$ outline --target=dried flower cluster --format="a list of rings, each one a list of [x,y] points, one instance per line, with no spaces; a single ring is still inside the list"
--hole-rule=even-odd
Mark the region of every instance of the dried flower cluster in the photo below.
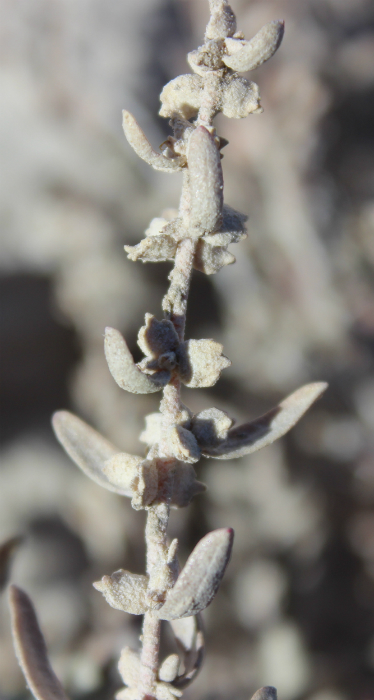
[[[178,540],[168,541],[167,530],[170,508],[183,508],[206,487],[197,480],[194,466],[202,456],[219,459],[233,459],[260,449],[285,434],[327,387],[321,382],[303,386],[261,418],[233,428],[234,420],[217,407],[208,408],[194,415],[181,401],[181,384],[194,388],[213,386],[230,362],[222,353],[223,347],[212,339],[184,339],[188,292],[193,267],[209,275],[236,260],[226,247],[245,238],[245,216],[223,203],[222,148],[228,143],[217,135],[212,119],[220,112],[231,118],[242,118],[261,111],[258,85],[237,74],[257,68],[274,54],[282,41],[284,26],[279,20],[268,23],[248,42],[236,28],[235,14],[225,0],[210,0],[210,17],[202,47],[187,55],[193,74],[182,75],[167,84],[161,94],[161,116],[168,118],[173,132],[162,145],[159,153],[153,149],[131,113],[123,112],[123,126],[128,141],[138,155],[156,170],[167,172],[183,171],[183,184],[179,210],[152,220],[143,240],[135,246],[124,246],[130,260],[148,262],[171,260],[175,263],[169,277],[171,283],[162,303],[164,317],[161,321],[147,313],[137,341],[145,359],[136,364],[121,333],[109,327],[105,333],[105,354],[112,377],[121,388],[136,395],[164,391],[159,412],[149,415],[141,439],[146,445],[146,458],[121,452],[77,417],[65,411],[55,413],[53,424],[57,437],[73,461],[91,478],[105,488],[130,498],[133,509],[147,511],[146,531],[147,563],[145,576],[120,569],[94,584],[113,608],[144,617],[141,652],[124,648],[118,665],[125,687],[117,693],[118,700],[174,700],[193,679],[202,664],[204,643],[200,614],[215,597],[229,560],[233,541],[233,529],[223,527],[208,534],[198,543],[181,572],[177,558]],[[22,590],[12,586],[11,598],[17,654],[30,688],[38,700],[65,699],[66,695],[49,664],[44,643],[30,599]],[[179,652],[159,661],[160,628],[162,619],[171,624]],[[269,686],[257,692],[252,700],[274,699],[277,691]]]

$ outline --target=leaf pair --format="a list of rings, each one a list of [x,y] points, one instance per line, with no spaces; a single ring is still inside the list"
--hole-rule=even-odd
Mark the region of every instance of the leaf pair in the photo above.
[[[186,564],[173,587],[167,591],[164,604],[156,610],[149,596],[147,596],[149,578],[145,576],[132,574],[124,570],[120,570],[109,576],[104,576],[101,581],[95,583],[93,587],[102,592],[108,603],[114,608],[137,615],[143,614],[152,608],[160,619],[170,621],[195,615],[205,609],[212,601],[219,587],[231,554],[234,533],[232,529],[227,528],[213,531],[200,540],[188,559]]]
[[[219,377],[222,370],[232,364],[222,353],[222,345],[211,339],[190,340],[180,343],[172,322],[167,320],[158,321],[150,314],[146,314],[146,326],[140,330],[138,344],[145,353],[149,353],[145,359],[137,365],[134,360],[122,335],[116,330],[112,328],[105,328],[105,354],[109,369],[117,384],[123,389],[132,393],[143,394],[157,392],[169,382],[173,371],[177,371],[182,383],[191,388],[214,386]]]

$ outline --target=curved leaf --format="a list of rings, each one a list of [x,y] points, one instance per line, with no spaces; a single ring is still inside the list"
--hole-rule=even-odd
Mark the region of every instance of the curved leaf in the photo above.
[[[285,399],[280,404],[258,419],[229,430],[226,437],[221,440],[212,441],[202,444],[198,437],[198,443],[204,456],[219,459],[228,459],[237,458],[254,452],[270,444],[288,432],[298,421],[317,398],[328,388],[326,382],[317,382],[303,386]],[[200,427],[200,435],[204,434]]]
[[[253,70],[257,68],[272,57],[279,47],[282,41],[284,33],[284,21],[275,20],[264,25],[254,37],[249,41],[244,41],[228,38],[225,43],[229,55],[222,58],[225,65],[235,71],[242,72]]]
[[[69,456],[85,474],[101,486],[120,495],[132,496],[130,485],[134,465],[141,462],[141,458],[132,455],[118,454],[120,451],[91,427],[75,415],[67,411],[60,411],[53,414],[52,425],[57,438]],[[113,470],[111,460],[117,456],[122,459],[122,479],[111,479]],[[127,473],[124,467],[126,463]]]
[[[120,332],[112,328],[107,327],[105,330],[105,354],[108,366],[111,373],[117,384],[123,389],[132,393],[141,394],[153,393],[159,391],[169,380],[170,376],[170,372],[166,371],[161,371],[154,375],[149,375],[142,372],[136,365],[125,341]]]
[[[14,642],[17,658],[27,682],[29,688],[37,700],[68,700],[63,688],[55,674],[49,662],[45,641],[39,626],[34,607],[28,595],[21,589],[14,585],[10,589],[10,604],[12,620],[12,627]]]
[[[128,142],[138,156],[156,170],[166,172],[174,172],[182,170],[186,163],[184,158],[178,157],[171,159],[167,158],[153,149],[141,128],[131,113],[123,109],[123,127],[126,138]]]

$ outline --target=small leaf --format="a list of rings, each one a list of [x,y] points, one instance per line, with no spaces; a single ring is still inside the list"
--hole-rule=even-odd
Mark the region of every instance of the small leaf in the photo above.
[[[142,458],[137,456],[129,455],[125,453],[118,453],[104,464],[102,471],[107,478],[111,486],[115,488],[117,492],[127,496],[132,496],[132,483],[137,474],[138,466],[142,462]]]
[[[205,233],[212,233],[218,230],[222,223],[223,195],[223,177],[219,150],[213,137],[205,127],[200,126],[195,129],[190,138],[188,150],[188,168],[190,180],[190,194],[191,200],[189,218],[189,235],[201,235]]]
[[[199,461],[201,454],[195,436],[188,430],[178,425],[169,429],[168,436],[168,444],[172,455],[178,460],[192,464]]]
[[[139,440],[147,445],[151,446],[159,442],[161,438],[162,422],[162,416],[160,412],[156,412],[145,416],[145,422],[146,426],[144,430],[139,436]]]
[[[256,691],[254,695],[252,696],[251,700],[277,700],[277,691],[275,687],[268,686],[264,687],[263,687]]]
[[[282,41],[284,33],[284,21],[275,20],[264,25],[256,35],[249,41],[243,41],[232,39],[227,39],[225,43],[229,55],[222,57],[223,62],[230,68],[235,71],[242,72],[253,70],[257,68],[272,57],[279,47]]]
[[[221,106],[221,110],[224,115],[229,118],[244,118],[251,114],[260,114],[263,110],[260,104],[260,98],[259,89],[256,83],[250,82],[244,78],[233,74],[226,77]]]
[[[193,419],[191,429],[195,436],[200,447],[204,450],[204,448],[215,444],[220,441],[221,442],[227,438],[228,431],[232,426],[234,421],[229,417],[227,413],[217,408],[214,407],[204,410],[195,415]]]
[[[158,675],[161,681],[170,682],[175,680],[178,675],[180,664],[180,659],[178,654],[172,654],[165,658],[160,667]]]
[[[233,35],[236,31],[236,18],[234,13],[228,2],[225,0],[210,0],[210,10],[211,16],[206,29],[205,40],[217,40]]]
[[[179,462],[176,469],[174,477],[172,494],[171,497],[171,506],[175,508],[179,508],[188,506],[193,497],[206,490],[206,486],[202,483],[196,480],[196,474],[194,469],[191,464]]]
[[[157,357],[162,354],[171,352],[175,352],[179,344],[179,338],[172,322],[166,319],[159,321],[151,314],[147,313],[145,316],[145,325],[140,328],[138,336],[138,344],[140,348],[145,355],[149,355],[153,357]]]
[[[211,339],[205,339],[197,340],[191,339],[181,344],[179,348],[179,363],[181,380],[187,386],[191,388],[201,388],[210,387],[214,385],[220,377],[221,371],[231,365],[231,361],[222,354],[223,345]]]
[[[125,245],[124,248],[129,259],[133,261],[140,260],[144,262],[157,262],[173,260],[174,259],[177,247],[177,243],[172,237],[167,234],[160,234],[146,237],[134,246]]]
[[[220,459],[232,459],[254,452],[270,444],[287,433],[298,421],[317,398],[328,388],[326,382],[317,382],[303,386],[285,399],[277,406],[261,417],[253,421],[231,429],[224,440],[213,442],[209,444],[201,445],[201,451],[204,456]]]
[[[179,116],[186,120],[189,120],[197,115],[200,107],[203,82],[200,76],[196,75],[187,74],[181,75],[169,82],[163,89],[160,96],[162,106],[159,112],[159,116],[172,118],[176,116]]]
[[[122,335],[116,330],[108,327],[105,331],[105,354],[109,369],[117,384],[123,389],[136,394],[144,394],[157,392],[169,381],[170,373],[166,370],[151,376],[144,373],[137,367]]]
[[[10,603],[12,619],[12,627],[14,642],[17,658],[27,682],[29,688],[37,700],[68,700],[63,688],[55,674],[49,662],[45,641],[39,626],[34,607],[28,595],[21,589],[13,584],[10,589]]]
[[[203,663],[205,646],[202,621],[201,614],[196,614],[198,615],[170,621],[178,648],[182,654],[182,658],[184,667],[184,672],[174,680],[173,685],[179,688],[184,688],[192,682],[198,673]]]
[[[228,528],[214,531],[205,536],[197,545],[190,556],[175,585],[167,594],[165,603],[158,612],[160,619],[171,620],[195,615],[207,607],[213,599],[218,589],[230,557],[233,539],[233,530]]]
[[[103,593],[104,597],[111,607],[136,615],[144,614],[148,609],[147,593],[148,579],[146,576],[131,573],[125,570],[121,569],[108,576],[104,576],[101,580],[93,583],[94,588]]]
[[[60,411],[53,414],[52,425],[57,438],[69,456],[84,473],[101,486],[118,494],[127,496],[131,496],[130,482],[124,478],[121,485],[111,480],[110,471],[107,466],[111,459],[118,454],[119,450],[92,428],[79,418],[67,411]],[[121,454],[122,462],[126,461],[130,469],[135,462],[139,462],[142,458],[131,455]]]
[[[154,150],[137,122],[131,113],[123,109],[123,129],[128,142],[139,157],[150,165],[156,170],[167,172],[175,172],[181,170],[185,167],[186,163],[185,159],[181,157],[172,158],[168,158]]]
[[[136,510],[144,509],[153,502],[157,495],[158,489],[158,477],[157,460],[151,458],[150,452],[148,455],[149,459],[142,460],[137,467],[137,471],[131,485],[132,489],[132,500],[131,505]]]
[[[139,654],[128,647],[126,647],[122,650],[118,665],[119,672],[125,684],[132,688],[137,688],[139,681],[141,669],[141,663]]]
[[[216,273],[224,266],[235,263],[235,257],[225,247],[212,245],[210,240],[206,241],[206,238],[212,239],[214,236],[209,237],[199,238],[194,259],[194,268],[208,275]]]

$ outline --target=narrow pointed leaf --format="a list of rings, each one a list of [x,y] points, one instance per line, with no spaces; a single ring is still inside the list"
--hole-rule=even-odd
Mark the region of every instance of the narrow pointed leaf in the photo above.
[[[220,459],[231,459],[252,453],[270,444],[287,433],[298,421],[317,398],[328,388],[326,382],[316,382],[302,387],[289,396],[277,406],[261,417],[253,421],[231,429],[224,440],[213,442],[204,445],[200,444],[201,451],[204,456]]]
[[[16,655],[30,690],[37,700],[68,700],[63,688],[55,674],[49,662],[46,646],[36,615],[32,602],[26,593],[21,589],[14,585],[10,589],[10,602],[12,621],[12,628]]]
[[[192,682],[201,668],[204,658],[205,646],[202,619],[201,615],[198,614],[193,616],[171,621],[171,624],[178,648],[182,655],[184,670],[183,674],[177,676],[173,683],[174,687],[184,688]]]
[[[242,72],[253,70],[257,68],[272,57],[279,47],[282,41],[284,33],[284,22],[279,20],[275,20],[264,25],[254,37],[249,41],[240,41],[233,39],[227,39],[226,44],[227,52],[232,55],[223,56],[223,62],[230,68],[235,71]],[[236,50],[238,44],[242,47]]]
[[[205,127],[201,126],[196,128],[190,138],[188,152],[188,167],[190,178],[190,184],[191,202],[189,222],[190,232],[207,233],[217,232],[222,223],[223,195],[223,177],[219,150],[212,136]]]
[[[121,452],[91,427],[75,415],[67,411],[60,411],[55,413],[52,419],[53,428],[57,438],[69,456],[84,473],[101,486],[120,495],[131,496],[130,481],[123,480],[119,483],[119,479],[112,481],[110,468],[106,469],[106,463]],[[121,454],[121,458],[127,457],[129,469],[135,460],[140,462],[142,458],[131,455]]]
[[[265,686],[267,687],[263,687],[256,691],[254,695],[252,696],[251,700],[277,700],[277,691],[275,687],[269,686]]]
[[[154,150],[136,120],[130,112],[123,110],[123,127],[126,138],[129,143],[138,156],[150,165],[156,170],[167,172],[173,172],[181,170],[185,165],[185,159],[178,157],[171,159],[167,158],[163,155]]]
[[[119,331],[108,327],[105,331],[105,354],[109,369],[117,384],[123,389],[132,393],[141,394],[153,393],[158,391],[169,381],[170,373],[166,371],[160,372],[156,375],[151,376],[144,373],[137,367],[124,339]]]
[[[166,620],[173,620],[194,615],[206,608],[212,601],[218,589],[230,557],[233,539],[233,530],[229,528],[214,531],[202,538],[191,554],[174,587],[168,591],[165,603],[158,612],[160,618]]]

